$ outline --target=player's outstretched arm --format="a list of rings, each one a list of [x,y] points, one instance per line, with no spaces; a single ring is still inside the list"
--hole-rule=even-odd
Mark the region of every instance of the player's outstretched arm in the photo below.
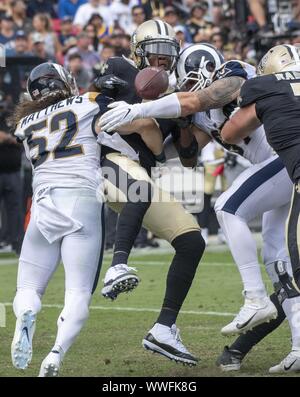
[[[213,83],[208,87],[202,90],[197,91],[190,94],[194,94],[193,103],[187,103],[189,102],[183,99],[181,102],[181,112],[184,113],[192,114],[197,112],[206,111],[210,109],[214,109],[221,108],[234,100],[239,96],[240,90],[242,86],[245,81],[243,78],[235,76],[230,77],[218,80]],[[179,99],[182,93],[178,93]]]
[[[221,131],[221,137],[226,143],[233,144],[240,142],[240,140],[249,136],[252,131],[262,125],[256,114],[255,104],[250,105],[245,107],[238,110],[224,125]]]
[[[123,102],[120,104],[116,103],[109,105],[112,109],[104,114],[100,119],[101,128],[107,131],[112,131],[117,129],[127,123],[131,123],[134,119],[149,118],[176,118],[224,106],[238,97],[241,87],[245,80],[240,77],[233,76],[216,81],[209,87],[199,91],[193,92],[186,92],[174,93],[154,101],[130,105]]]

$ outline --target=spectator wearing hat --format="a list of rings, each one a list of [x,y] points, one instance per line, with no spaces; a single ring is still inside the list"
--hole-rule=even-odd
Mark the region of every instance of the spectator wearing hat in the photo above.
[[[54,8],[54,2],[51,0],[30,0],[28,1],[27,10],[27,15],[29,18],[33,18],[36,14],[43,13],[50,15],[50,17],[54,19],[57,18],[57,15]]]
[[[90,19],[93,14],[98,14],[102,16],[105,23],[107,26],[113,25],[113,19],[110,11],[110,7],[101,3],[100,0],[90,0],[85,4],[81,5],[76,12],[73,23],[78,29],[82,30],[86,25]]]
[[[11,17],[13,18],[14,24],[14,30],[22,30],[26,32],[26,34],[28,34],[32,28],[31,20],[26,16],[26,6],[23,0],[16,0],[11,2]]]
[[[43,37],[40,33],[36,32],[32,36],[31,40],[32,46],[31,50],[33,55],[40,58],[44,60],[44,61],[57,62],[56,58],[51,54],[47,52],[46,46],[45,45],[45,41]]]
[[[28,37],[27,35],[24,31],[20,30],[16,32],[15,37],[14,44],[14,48],[6,50],[6,55],[7,57],[18,56],[18,57],[25,56],[30,56],[32,55],[30,51],[29,50],[29,46]]]
[[[131,23],[127,28],[126,33],[132,35],[139,25],[140,26],[146,20],[146,16],[145,11],[143,7],[139,5],[135,5],[137,6],[133,6],[131,10],[131,14],[132,18],[131,19]]]
[[[87,90],[91,82],[91,77],[84,67],[82,60],[82,57],[77,53],[73,53],[75,54],[70,55],[68,61],[68,67],[75,79],[79,90],[79,93],[82,94]]]
[[[69,68],[69,58],[72,54],[76,53],[81,56],[83,65],[89,74],[91,79],[93,75],[93,69],[96,64],[100,62],[100,57],[96,51],[90,49],[92,45],[91,39],[87,33],[83,31],[77,37],[77,46],[70,49],[67,54],[65,58],[65,66]]]
[[[203,41],[208,41],[210,36],[212,33],[212,29],[213,25],[204,18],[206,14],[208,9],[208,4],[205,0],[194,4],[191,9],[191,17],[187,27],[194,43],[202,42]]]
[[[58,5],[58,15],[60,19],[62,19],[66,17],[70,17],[72,21],[79,7],[87,2],[87,0],[59,0]]]
[[[4,44],[7,49],[12,49],[16,33],[14,29],[14,23],[12,17],[8,16],[4,16],[1,18],[0,37],[0,44]]]

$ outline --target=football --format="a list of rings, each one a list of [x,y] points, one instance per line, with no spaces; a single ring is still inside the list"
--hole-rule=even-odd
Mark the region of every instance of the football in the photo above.
[[[135,79],[135,88],[137,93],[140,97],[144,99],[149,100],[158,99],[159,95],[163,93],[167,90],[169,84],[169,80],[168,73],[164,69],[156,67],[147,67],[138,73]]]

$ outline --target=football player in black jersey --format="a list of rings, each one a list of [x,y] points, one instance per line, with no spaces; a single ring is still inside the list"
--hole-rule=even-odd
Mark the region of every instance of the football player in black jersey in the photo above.
[[[300,290],[299,240],[297,242],[297,225],[300,207],[299,191],[300,169],[300,119],[299,115],[300,105],[300,48],[292,45],[279,45],[271,49],[263,58],[258,67],[259,77],[246,81],[241,90],[239,104],[241,108],[228,122],[222,130],[222,137],[226,142],[233,143],[247,136],[250,130],[262,124],[264,125],[268,142],[280,157],[285,165],[291,179],[295,186],[288,229],[288,244],[292,263],[295,282]]]
[[[128,291],[138,284],[138,278],[133,269],[127,266],[128,257],[136,236],[142,223],[157,236],[170,242],[176,252],[168,272],[166,292],[161,312],[154,326],[143,340],[143,344],[146,349],[158,352],[171,359],[195,366],[197,360],[185,347],[179,339],[175,324],[178,313],[188,292],[205,247],[199,226],[193,216],[185,211],[183,207],[168,194],[155,188],[150,176],[151,167],[155,167],[156,158],[143,140],[140,134],[134,133],[121,137],[114,132],[111,136],[104,131],[100,136],[100,142],[107,147],[102,150],[102,169],[106,178],[106,188],[108,203],[111,208],[120,213],[112,264],[105,276],[102,294],[113,299],[121,292]],[[130,103],[142,102],[134,90],[134,79],[139,70],[149,65],[163,67],[171,73],[175,67],[179,51],[179,45],[175,38],[175,34],[171,26],[159,20],[152,20],[141,24],[132,37],[132,61],[122,57],[111,58],[104,67],[101,75],[95,82],[95,88],[118,101],[125,100]],[[149,193],[145,200],[132,200],[129,193],[133,186]],[[164,136],[177,128],[175,123],[163,121],[158,123]],[[195,156],[195,152],[189,150],[189,141],[181,147],[179,138],[179,150],[184,157]],[[144,128],[143,124],[133,125],[130,132]],[[156,121],[148,120],[147,128],[151,122],[157,128]],[[156,195],[162,197],[163,201],[155,199]],[[129,181],[125,185],[120,182],[125,180]],[[117,196],[123,198],[118,200]],[[111,171],[114,171],[114,178]]]
[[[300,46],[284,45],[278,45],[269,50],[262,59],[258,67],[258,77],[245,82],[240,93],[239,104],[241,108],[225,125],[221,133],[223,140],[229,143],[234,143],[247,136],[252,129],[263,124],[266,132],[267,140],[282,160],[294,185],[294,188],[287,228],[287,240],[294,278],[293,283],[294,287],[300,289],[299,237],[300,187],[300,79]],[[300,371],[300,350],[294,350],[278,365],[269,369],[272,373],[296,371]],[[295,321],[299,322],[299,308],[295,308]]]

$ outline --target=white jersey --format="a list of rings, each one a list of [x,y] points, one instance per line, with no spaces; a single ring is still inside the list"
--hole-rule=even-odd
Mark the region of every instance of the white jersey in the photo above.
[[[273,155],[273,151],[269,144],[268,144],[263,126],[260,127],[255,130],[246,138],[242,140],[237,144],[227,144],[222,141],[220,133],[223,125],[237,105],[233,102],[220,109],[212,109],[206,112],[202,112],[196,113],[193,117],[193,123],[213,139],[223,146],[227,150],[239,154],[248,160],[253,164],[259,163],[267,159]],[[219,79],[226,77],[235,76],[242,77],[246,79],[255,77],[255,68],[252,66],[243,62],[237,61],[230,61],[223,64],[216,72],[216,78]]]
[[[76,96],[63,100],[40,111],[24,117],[18,124],[15,135],[23,141],[27,157],[31,162],[33,170],[33,190],[42,185],[57,187],[84,187],[96,189],[99,184],[100,171],[100,147],[96,140],[96,134],[93,126],[101,106],[107,105],[100,101],[101,96],[97,93],[87,93],[81,96]]]

